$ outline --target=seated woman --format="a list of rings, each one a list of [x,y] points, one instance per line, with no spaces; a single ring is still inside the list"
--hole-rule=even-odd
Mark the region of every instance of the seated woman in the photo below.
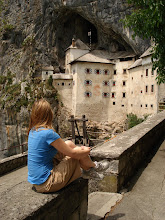
[[[108,161],[100,162],[93,162],[89,156],[90,152],[90,148],[85,146],[77,147],[73,142],[68,140],[64,142],[60,137],[54,130],[52,126],[53,114],[50,104],[44,99],[40,99],[33,104],[30,120],[28,134],[28,180],[35,188],[36,192],[54,192],[59,190],[81,176],[82,170],[86,170],[86,177],[91,176],[102,177],[95,171],[99,170],[103,170],[108,168]]]

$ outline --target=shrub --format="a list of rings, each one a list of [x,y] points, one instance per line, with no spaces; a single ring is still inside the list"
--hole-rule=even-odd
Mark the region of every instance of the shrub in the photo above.
[[[143,122],[145,119],[141,118],[138,118],[137,115],[136,115],[132,113],[128,114],[127,117],[128,129],[129,129]]]
[[[7,77],[2,75],[1,77],[0,75],[0,84],[5,84],[5,83],[7,79]]]
[[[48,84],[51,88],[53,85],[53,79],[51,74],[48,80]]]

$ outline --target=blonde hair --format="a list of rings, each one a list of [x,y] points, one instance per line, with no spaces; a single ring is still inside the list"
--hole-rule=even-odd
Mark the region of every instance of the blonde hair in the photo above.
[[[53,129],[52,123],[53,117],[53,112],[49,103],[44,99],[40,99],[33,104],[31,114],[29,125],[28,133],[28,135],[31,129],[32,129],[36,130],[41,127],[52,129]]]

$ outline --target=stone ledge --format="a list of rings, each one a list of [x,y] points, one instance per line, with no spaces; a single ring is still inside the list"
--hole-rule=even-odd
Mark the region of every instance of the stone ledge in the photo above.
[[[80,178],[75,181],[56,193],[45,194],[37,193],[33,191],[31,185],[26,181],[21,182],[13,187],[1,193],[1,199],[0,204],[1,210],[0,215],[0,219],[7,220],[15,219],[38,220],[44,219],[45,220],[57,219],[59,220],[66,219],[70,220],[74,219],[78,220],[82,220],[86,219],[87,213],[88,189],[88,181],[84,179]]]
[[[72,80],[73,79],[73,75],[69,74],[53,74],[53,79],[60,80],[70,80],[71,79]]]
[[[0,176],[1,176],[17,168],[18,168],[27,164],[27,152],[23,152],[25,153],[15,155],[13,156],[8,157],[4,159],[0,160]]]
[[[95,186],[95,191],[118,192],[121,188],[135,172],[138,168],[141,163],[145,161],[145,158],[150,151],[159,144],[161,140],[163,141],[165,134],[165,111],[162,112],[157,114],[158,115],[153,116],[144,122],[132,128],[127,131],[122,133],[112,140],[111,140],[96,148],[91,151],[91,157],[95,160],[101,160],[106,158],[110,163],[110,167],[105,173],[105,178],[101,181],[94,182],[94,180],[90,180],[89,185],[96,185]],[[88,190],[93,191],[90,186]]]

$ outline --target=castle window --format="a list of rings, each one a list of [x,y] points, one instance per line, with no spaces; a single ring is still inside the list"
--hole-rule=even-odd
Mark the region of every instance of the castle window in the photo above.
[[[92,81],[90,80],[85,80],[84,83],[86,85],[92,85]]]
[[[103,81],[103,85],[105,86],[109,86],[109,81]]]
[[[123,81],[123,86],[126,86],[126,81]]]
[[[64,86],[65,85],[63,81],[62,86]]]
[[[123,103],[121,106],[124,107]]]
[[[133,104],[131,104],[131,107],[133,107]]]
[[[115,102],[113,102],[113,105],[115,105]]]
[[[115,98],[115,94],[114,91],[111,95],[112,98]]]
[[[151,104],[151,108],[153,108],[153,104]]]
[[[154,76],[154,70],[151,70],[151,76]]]
[[[85,97],[91,97],[92,95],[92,93],[90,92],[85,92]]]
[[[101,70],[99,69],[95,69],[95,74],[99,74],[97,75],[101,74]]]
[[[142,105],[141,106],[142,108]]]
[[[92,69],[90,68],[86,68],[85,71],[86,74],[91,74],[92,73]]]
[[[114,87],[116,85],[116,81],[113,81],[112,84]]]
[[[109,75],[109,70],[108,69],[104,69],[103,72],[104,75]]]
[[[151,92],[154,92],[154,85],[151,85]]]
[[[141,79],[143,76],[144,75],[141,75]]]
[[[116,69],[115,71],[114,69],[114,75],[118,74],[117,73]]]
[[[147,94],[148,90],[148,86],[146,86],[146,90],[145,90]]]
[[[127,97],[126,96],[126,93],[124,91],[123,93],[123,98]]]
[[[146,109],[148,106],[146,103],[145,105]]]
[[[146,77],[148,77],[148,69],[146,69]]]
[[[126,69],[123,69],[123,74],[126,74]]]
[[[142,94],[142,89],[141,92]]]
[[[48,72],[46,70],[46,75],[48,75]]]
[[[109,97],[109,93],[105,92],[103,92],[102,95],[104,98]]]

